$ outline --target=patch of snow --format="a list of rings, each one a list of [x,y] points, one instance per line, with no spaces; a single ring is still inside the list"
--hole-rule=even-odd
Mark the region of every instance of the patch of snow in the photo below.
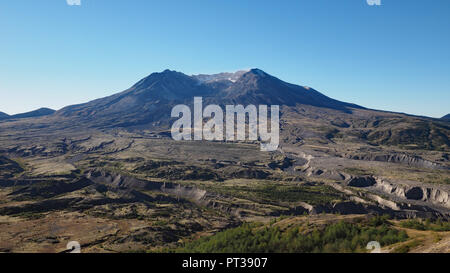
[[[226,72],[215,74],[210,74],[212,75],[205,74],[193,75],[191,76],[195,78],[201,82],[206,83],[210,82],[223,81],[225,80],[230,81],[234,83],[235,82],[243,75],[249,71],[250,70],[241,70],[233,73],[227,72]]]

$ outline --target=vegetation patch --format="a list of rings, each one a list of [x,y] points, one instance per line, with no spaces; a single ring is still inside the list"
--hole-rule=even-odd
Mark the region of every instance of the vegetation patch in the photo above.
[[[408,253],[413,249],[423,244],[423,241],[421,240],[416,239],[404,244],[398,247],[393,250],[393,253]]]
[[[424,231],[428,230],[435,231],[439,232],[450,231],[450,222],[439,219],[433,222],[432,220],[428,219],[424,221],[414,219],[410,219],[410,220],[403,221],[401,224],[402,227],[412,229],[420,230]]]
[[[223,231],[209,237],[205,237],[195,241],[187,243],[182,247],[175,250],[175,252],[198,253],[313,253],[366,252],[366,247],[369,241],[378,241],[383,246],[390,245],[399,242],[405,241],[408,237],[406,232],[393,229],[385,217],[376,217],[372,220],[366,220],[354,223],[343,221],[326,225],[325,227],[315,227],[311,228],[305,225],[301,226],[289,227],[283,230],[276,226],[261,226],[261,224],[245,224],[239,227]]]
[[[281,203],[288,203],[302,201],[312,205],[323,204],[339,201],[343,199],[342,194],[330,186],[319,184],[310,185],[305,183],[298,184],[277,182],[275,181],[260,181],[251,185],[234,185],[225,187],[220,185],[207,185],[199,186],[207,190],[239,198],[250,200],[257,202],[277,205]]]
[[[348,167],[350,168],[345,168],[343,171],[349,174],[361,176],[372,175],[376,174],[375,173],[373,170],[361,169],[362,168]]]
[[[0,177],[7,178],[11,178],[20,173],[24,172],[24,168],[19,163],[8,158],[0,155]]]

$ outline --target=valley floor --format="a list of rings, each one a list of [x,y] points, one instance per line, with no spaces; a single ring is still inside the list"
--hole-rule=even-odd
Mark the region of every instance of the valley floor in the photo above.
[[[270,153],[260,152],[258,143],[186,142],[175,142],[161,134],[148,132],[132,133],[123,131],[107,132],[94,131],[89,133],[68,133],[64,136],[34,135],[25,137],[19,132],[15,135],[0,133],[0,252],[66,252],[68,242],[79,241],[83,252],[137,252],[182,251],[184,247],[195,249],[208,249],[208,242],[198,241],[205,237],[217,240],[234,232],[251,232],[266,227],[270,233],[280,229],[279,242],[285,242],[284,232],[297,236],[297,250],[322,251],[366,252],[365,245],[370,240],[378,238],[385,240],[382,251],[391,252],[449,252],[449,231],[416,230],[403,227],[401,223],[412,218],[448,221],[450,215],[448,162],[435,163],[439,155],[435,152],[409,153],[405,151],[380,148],[378,152],[371,152],[372,158],[363,157],[365,147],[354,144],[284,143],[277,152]],[[337,242],[321,238],[336,228],[355,231],[356,237],[339,237]],[[316,248],[303,247],[310,243],[299,238],[309,238],[315,230],[320,239]],[[387,214],[390,219],[385,226],[373,226],[370,219]],[[292,252],[296,249],[272,249],[267,251]],[[293,229],[302,231],[301,236],[293,234]],[[253,225],[249,231],[245,225]],[[257,232],[255,236],[267,236]],[[385,158],[382,153],[391,155]]]

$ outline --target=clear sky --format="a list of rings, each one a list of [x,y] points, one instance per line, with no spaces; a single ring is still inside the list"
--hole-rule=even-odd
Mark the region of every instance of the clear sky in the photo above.
[[[369,6],[365,0],[281,0],[277,1],[249,0],[164,0],[158,1],[140,0],[81,0],[81,6],[68,6],[65,0],[5,0],[0,2],[0,111],[11,114],[33,110],[42,107],[60,108],[67,105],[81,103],[124,90],[148,74],[168,68],[189,74],[231,71],[249,68],[259,68],[288,82],[310,86],[331,97],[373,108],[436,117],[450,113],[450,0],[381,0],[382,6]]]

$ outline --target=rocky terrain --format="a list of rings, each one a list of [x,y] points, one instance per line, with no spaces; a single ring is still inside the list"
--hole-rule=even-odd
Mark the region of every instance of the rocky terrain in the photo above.
[[[387,215],[399,222],[409,219],[427,219],[448,221],[450,217],[450,122],[443,120],[373,110],[329,98],[313,89],[286,83],[258,69],[233,73],[189,76],[173,71],[154,73],[123,92],[84,104],[71,106],[42,116],[28,115],[0,120],[0,252],[65,252],[68,241],[79,241],[84,252],[118,252],[151,251],[179,246],[186,242],[248,223],[267,223],[281,217],[287,222],[310,217],[328,223],[344,217],[351,218],[372,215]],[[200,141],[173,141],[168,132],[171,123],[170,108],[179,103],[192,104],[193,96],[204,96],[204,104],[277,104],[281,105],[280,146],[276,152],[261,152],[257,141],[216,142]],[[435,249],[428,243],[427,248],[448,252],[448,240],[443,238]]]

